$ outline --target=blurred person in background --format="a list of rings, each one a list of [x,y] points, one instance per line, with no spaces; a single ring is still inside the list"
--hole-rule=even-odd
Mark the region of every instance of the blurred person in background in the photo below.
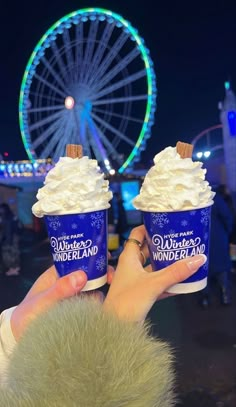
[[[18,218],[15,216],[10,207],[7,203],[0,203],[0,225],[1,247],[1,259],[4,271],[6,276],[14,276],[19,275],[20,271],[20,261],[19,240],[19,236],[22,226]]]
[[[201,304],[205,309],[209,306],[211,298],[213,283],[216,282],[220,292],[220,297],[222,305],[231,305],[231,280],[230,276],[231,272],[230,241],[233,225],[233,214],[230,196],[225,186],[226,185],[220,185],[213,189],[216,193],[213,206],[212,205],[210,240],[209,265],[208,285],[202,292]]]
[[[123,199],[121,193],[115,192],[113,195],[112,205],[113,205],[114,216],[115,220],[114,219],[115,225],[115,232],[119,235],[121,244],[122,246],[124,242],[127,238],[127,235],[129,231],[129,227],[128,224],[126,211],[124,207]]]

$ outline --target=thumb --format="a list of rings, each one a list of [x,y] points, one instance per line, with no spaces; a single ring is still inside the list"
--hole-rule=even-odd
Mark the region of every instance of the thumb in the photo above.
[[[47,304],[50,303],[52,304],[58,301],[72,296],[78,293],[82,290],[85,285],[87,281],[87,276],[85,272],[81,271],[75,271],[63,277],[58,279],[50,288],[43,293],[44,300]]]
[[[206,263],[207,258],[204,254],[200,254],[195,256],[185,258],[172,264],[164,269],[157,272],[152,273],[153,277],[157,277],[156,282],[161,292],[164,292],[170,287],[181,282],[182,282],[196,272],[200,267]]]

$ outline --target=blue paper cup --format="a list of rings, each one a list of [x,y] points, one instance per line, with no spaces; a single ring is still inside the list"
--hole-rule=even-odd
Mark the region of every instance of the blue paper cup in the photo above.
[[[108,248],[107,241],[107,210],[101,210],[87,213],[60,215],[45,216],[48,233],[50,241],[51,251],[55,267],[60,277],[64,276],[76,270],[82,270],[88,275],[88,282],[82,291],[87,291],[95,289],[104,285],[107,281]]]
[[[151,265],[154,271],[162,269],[178,260],[194,255],[204,253],[208,258],[209,248],[209,238],[210,226],[211,206],[208,207],[185,211],[171,212],[143,212],[143,219],[147,234],[147,240],[150,256]],[[174,285],[168,289],[168,293],[189,293],[199,291],[206,287],[207,283],[208,265],[207,261],[196,273],[181,283]]]

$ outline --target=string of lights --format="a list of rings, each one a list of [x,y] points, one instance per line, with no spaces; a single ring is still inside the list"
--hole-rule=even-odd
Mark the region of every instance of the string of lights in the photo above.
[[[30,177],[40,177],[45,176],[48,172],[53,166],[52,159],[38,159],[33,162],[28,160],[16,161],[0,161],[0,178],[9,178]]]

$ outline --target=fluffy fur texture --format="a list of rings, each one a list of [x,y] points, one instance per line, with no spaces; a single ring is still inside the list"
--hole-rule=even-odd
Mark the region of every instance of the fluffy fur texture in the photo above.
[[[78,297],[58,303],[53,309],[36,319],[30,326],[18,346],[12,357],[9,370],[8,388],[0,390],[0,407],[134,407],[172,407],[174,403],[172,355],[168,345],[159,340],[150,337],[147,326],[120,321],[114,316],[103,312],[101,306],[92,299],[80,299]]]

